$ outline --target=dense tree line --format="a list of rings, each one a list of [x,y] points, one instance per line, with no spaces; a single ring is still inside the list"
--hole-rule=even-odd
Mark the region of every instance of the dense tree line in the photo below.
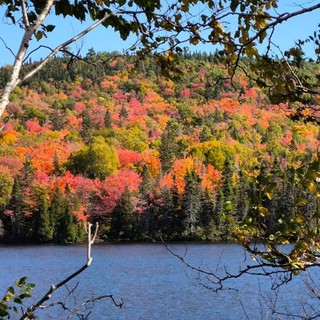
[[[311,123],[294,122],[289,119],[290,109],[288,105],[272,105],[263,90],[259,89],[240,72],[236,74],[233,83],[224,78],[225,71],[217,55],[183,52],[179,61],[180,76],[170,79],[163,77],[158,66],[152,63],[152,56],[141,61],[133,56],[90,52],[82,59],[97,63],[93,66],[78,60],[68,67],[66,57],[57,57],[24,87],[15,90],[3,120],[4,129],[1,133],[0,164],[0,211],[2,239],[9,241],[68,242],[83,241],[85,220],[100,221],[100,238],[106,241],[153,240],[163,237],[168,240],[199,240],[212,241],[245,239],[251,235],[269,237],[270,241],[296,238],[302,222],[309,228],[317,228],[314,218],[319,209],[316,190],[312,184],[304,182],[303,177],[313,172],[306,169],[312,165],[316,171],[319,142],[319,128]],[[8,66],[0,70],[5,78]],[[24,68],[32,68],[32,61]]]

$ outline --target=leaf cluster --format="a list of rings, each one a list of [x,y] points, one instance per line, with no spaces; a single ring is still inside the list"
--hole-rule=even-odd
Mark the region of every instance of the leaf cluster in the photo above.
[[[5,294],[0,302],[0,319],[10,319],[15,313],[15,315],[19,314],[20,307],[22,311],[25,299],[31,298],[31,290],[36,286],[32,283],[29,283],[27,277],[22,277],[14,283],[14,285],[8,288]],[[31,314],[31,318],[29,315],[29,319],[36,319],[36,317]]]

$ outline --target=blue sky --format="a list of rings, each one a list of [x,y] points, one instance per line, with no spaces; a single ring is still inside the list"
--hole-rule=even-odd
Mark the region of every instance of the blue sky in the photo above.
[[[295,39],[305,38],[316,30],[320,20],[320,10],[298,17],[287,23],[284,23],[278,27],[274,35],[274,42],[284,50],[293,45]],[[73,49],[74,51],[82,47],[81,54],[85,55],[89,48],[93,47],[96,52],[103,51],[121,51],[126,49],[135,42],[135,38],[131,37],[125,42],[121,40],[119,36],[111,29],[107,29],[101,26],[79,41],[78,41]],[[70,18],[64,19],[62,18],[50,17],[46,24],[53,24],[57,26],[54,31],[50,33],[47,39],[43,39],[39,42],[34,41],[31,47],[32,50],[40,44],[54,47],[82,30],[90,24],[87,22],[82,24]],[[18,48],[22,35],[22,30],[12,25],[5,24],[2,18],[0,22],[0,36],[15,53]],[[14,58],[10,51],[5,48],[4,44],[0,41],[0,66],[7,64],[12,64]],[[294,3],[304,3],[304,1],[290,1],[280,0],[282,6],[280,12],[296,10],[298,5],[293,6]],[[215,47],[208,45],[200,45],[196,47],[190,46],[190,51],[215,51]],[[32,60],[36,60],[48,53],[48,50],[42,50],[32,55]],[[309,5],[315,4],[318,1],[309,1]],[[0,9],[0,15],[3,16],[3,10]]]

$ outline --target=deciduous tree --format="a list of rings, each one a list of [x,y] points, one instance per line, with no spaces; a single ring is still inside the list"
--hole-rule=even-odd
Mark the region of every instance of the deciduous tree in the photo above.
[[[90,141],[89,145],[84,147],[80,150],[71,155],[70,163],[68,165],[72,172],[77,173],[81,173],[91,178],[98,178],[102,180],[116,171],[119,166],[119,161],[117,152],[114,146],[107,143],[103,137],[99,136],[100,137],[95,137]]]

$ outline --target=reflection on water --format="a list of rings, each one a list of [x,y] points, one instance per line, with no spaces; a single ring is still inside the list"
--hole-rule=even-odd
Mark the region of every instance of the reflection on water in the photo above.
[[[169,319],[218,319],[234,320],[243,319],[287,319],[287,317],[272,315],[270,305],[275,306],[276,310],[292,314],[303,314],[305,307],[311,316],[314,312],[311,307],[316,305],[316,300],[311,297],[301,277],[296,277],[290,284],[275,291],[270,291],[270,279],[251,276],[237,279],[229,284],[233,289],[215,294],[198,283],[206,280],[188,268],[166,250],[162,244],[107,244],[103,245],[95,245],[93,249],[93,264],[68,287],[70,288],[80,282],[74,295],[69,300],[70,306],[78,305],[86,299],[103,294],[112,294],[119,302],[121,298],[125,301],[122,309],[115,308],[110,300],[96,302],[89,319],[136,320]],[[21,276],[27,276],[30,282],[35,282],[34,296],[37,298],[53,284],[58,282],[85,263],[86,257],[86,246],[64,246],[46,245],[44,246],[1,246],[0,263],[1,267],[0,282],[2,291]],[[215,244],[175,244],[170,247],[177,253],[184,256],[192,265],[213,271],[220,271],[227,267],[230,272],[236,271],[244,261],[244,251],[237,245]],[[40,319],[66,319],[60,308],[39,314]],[[62,300],[67,294],[67,290],[55,294],[53,301]]]

